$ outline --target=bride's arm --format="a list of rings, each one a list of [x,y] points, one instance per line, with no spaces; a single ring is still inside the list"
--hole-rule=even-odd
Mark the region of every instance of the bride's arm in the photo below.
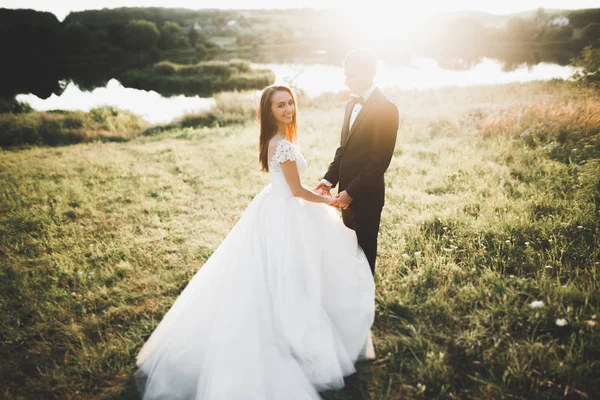
[[[303,186],[301,183],[295,161],[284,161],[286,162],[280,163],[283,174],[294,197],[300,198],[310,202],[329,204],[336,200],[338,200],[334,198],[319,195]]]

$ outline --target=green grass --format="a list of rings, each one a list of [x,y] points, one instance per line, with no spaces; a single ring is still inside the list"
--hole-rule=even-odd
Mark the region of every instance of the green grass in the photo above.
[[[209,38],[211,42],[221,47],[225,47],[232,46],[236,43],[236,37],[234,36],[213,36]]]
[[[55,110],[46,112],[31,111],[17,114],[9,113],[0,113],[0,147],[10,147],[28,145],[48,145],[52,146],[94,141],[126,141],[137,135],[139,131],[147,126],[143,118],[126,110],[119,110],[112,107],[98,107],[87,112]]]
[[[378,359],[370,364],[361,364],[343,391],[323,395],[328,399],[531,399],[594,398],[600,385],[599,267],[600,259],[600,95],[560,82],[389,93],[397,102],[403,119],[393,160],[387,173],[387,197],[382,219],[377,275],[377,314],[373,332]],[[175,129],[121,143],[87,143],[58,148],[36,148],[0,152],[0,341],[0,396],[7,398],[136,399],[131,379],[136,353],[183,288],[228,233],[254,195],[269,181],[258,169],[256,149],[259,128],[253,121],[227,127]],[[336,150],[344,103],[335,96],[300,101],[299,139],[309,167],[302,181],[310,185],[317,182]],[[530,308],[531,301],[543,301],[543,308]],[[559,317],[568,320],[565,327],[555,325]]]
[[[189,113],[180,118],[166,124],[160,125],[161,124],[151,126],[139,133],[144,136],[164,135],[171,136],[174,134],[178,137],[182,134],[185,136],[189,135],[190,129],[192,130],[203,127],[219,127],[243,124],[256,119],[256,109],[255,100],[253,94],[248,92],[222,92],[214,96],[215,103],[210,109],[201,111],[196,113]]]

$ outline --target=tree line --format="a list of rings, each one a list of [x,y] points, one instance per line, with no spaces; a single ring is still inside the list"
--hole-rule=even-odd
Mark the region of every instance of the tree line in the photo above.
[[[258,62],[312,61],[338,64],[343,54],[358,43],[372,47],[388,63],[405,63],[416,55],[435,58],[445,67],[464,67],[484,56],[500,59],[511,65],[549,61],[567,64],[586,46],[600,47],[600,9],[551,12],[540,9],[527,14],[508,16],[462,13],[438,15],[418,21],[414,32],[403,30],[393,31],[384,38],[376,35],[370,42],[348,22],[348,13],[342,10],[199,10],[156,8],[151,7],[92,10],[71,13],[61,22],[51,13],[28,10],[0,9],[0,44],[3,60],[1,64],[0,97],[9,98],[21,93],[32,93],[44,98],[63,90],[66,82],[71,80],[84,89],[92,89],[120,76],[148,76],[157,71],[151,67],[160,61],[168,61],[180,65],[196,64],[205,60],[243,58]]]
[[[0,47],[4,59],[1,64],[0,97],[9,98],[21,93],[32,93],[45,99],[53,93],[60,94],[67,80],[72,80],[85,90],[106,84],[107,81],[128,71],[147,67],[161,60],[167,60],[187,64],[197,63],[210,57],[216,46],[192,26],[185,29],[177,22],[165,20],[128,19],[128,13],[114,12],[119,18],[105,19],[92,11],[90,16],[86,12],[70,14],[62,23],[51,13],[28,10],[18,10],[0,9]],[[100,22],[94,24],[94,17]]]

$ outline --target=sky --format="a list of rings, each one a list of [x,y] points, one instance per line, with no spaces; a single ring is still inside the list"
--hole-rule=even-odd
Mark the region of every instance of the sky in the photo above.
[[[453,0],[449,1],[429,0],[410,1],[406,0],[375,0],[350,2],[349,0],[332,0],[326,1],[320,0],[290,1],[272,0],[125,0],[63,0],[59,1],[37,0],[0,0],[0,8],[28,8],[43,11],[49,11],[53,13],[62,21],[69,12],[91,9],[126,7],[159,7],[199,9],[204,8],[235,9],[270,9],[293,8],[347,8],[349,4],[367,4],[373,12],[379,8],[390,9],[389,3],[395,4],[393,10],[399,13],[419,15],[426,15],[434,13],[460,11],[479,11],[497,14],[505,14],[536,9],[542,7],[546,9],[568,9],[599,8],[600,4],[599,0],[499,0],[492,1],[478,0]]]

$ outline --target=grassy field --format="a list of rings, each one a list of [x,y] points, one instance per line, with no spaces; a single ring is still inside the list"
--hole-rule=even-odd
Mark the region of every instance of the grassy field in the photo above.
[[[593,399],[600,389],[600,281],[600,96],[563,81],[474,88],[388,92],[399,106],[402,122],[392,163],[387,173],[387,201],[382,218],[377,275],[377,314],[373,332],[378,359],[372,363],[362,363],[343,391],[323,394],[326,399]],[[257,123],[249,122],[225,127],[176,129],[117,143],[96,142],[49,148],[0,151],[0,397],[10,399],[133,399],[137,396],[131,380],[136,353],[183,288],[228,233],[254,195],[269,181],[257,168]],[[309,165],[303,181],[311,186],[321,177],[337,146],[344,102],[334,95],[312,100],[300,99],[299,140]]]

